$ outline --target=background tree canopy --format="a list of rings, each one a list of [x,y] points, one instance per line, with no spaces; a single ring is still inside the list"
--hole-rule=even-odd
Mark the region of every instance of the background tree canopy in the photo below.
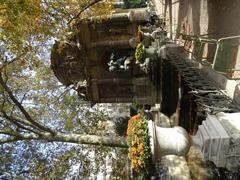
[[[104,113],[98,108],[90,108],[89,104],[80,100],[74,90],[74,87],[65,87],[57,81],[50,68],[49,53],[54,41],[60,39],[70,30],[67,26],[68,22],[76,16],[80,10],[95,1],[85,0],[13,0],[0,0],[0,149],[0,178],[4,178],[8,179],[15,178],[45,179],[50,177],[52,179],[65,179],[69,177],[81,178],[90,176],[98,173],[100,169],[104,167],[102,163],[105,157],[113,152],[118,155],[115,159],[125,159],[120,161],[114,161],[113,167],[119,166],[119,162],[122,166],[126,165],[121,163],[126,161],[125,151],[118,148],[102,147],[105,145],[126,147],[125,138],[117,137],[109,139],[107,134],[99,128],[99,120],[104,121],[109,120],[108,114]],[[95,15],[107,16],[111,14],[112,5],[110,1],[103,1],[95,4],[82,13],[79,18]],[[122,172],[115,171],[115,177],[120,177]],[[82,145],[86,143],[94,145]],[[93,146],[97,144],[101,146]]]
[[[127,8],[136,8],[145,7],[146,5],[146,0],[124,0],[124,4],[125,3]]]

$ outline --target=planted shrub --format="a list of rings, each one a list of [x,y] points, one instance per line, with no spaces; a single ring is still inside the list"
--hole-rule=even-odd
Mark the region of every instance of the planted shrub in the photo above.
[[[135,58],[137,63],[143,63],[144,61],[144,45],[141,43],[139,43],[136,48],[135,53]]]

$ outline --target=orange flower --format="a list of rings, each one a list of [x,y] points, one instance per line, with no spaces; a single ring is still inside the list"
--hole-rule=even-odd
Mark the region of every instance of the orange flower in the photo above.
[[[138,161],[135,156],[134,163],[137,164],[138,162]]]
[[[140,114],[135,115],[136,118],[139,119],[141,118]]]
[[[134,138],[137,144],[139,144],[139,137],[138,139],[137,135],[135,135]]]
[[[132,140],[131,143],[132,146],[136,143]]]
[[[136,148],[134,147],[132,147],[131,150],[133,154],[136,154]]]
[[[142,128],[141,130],[140,128],[138,131],[139,134],[142,134],[143,132]]]
[[[145,149],[146,144],[145,139],[149,138],[148,137],[144,130],[145,129],[147,128],[147,124],[145,119],[139,114],[138,114],[129,119],[128,125],[127,134],[128,135],[127,140],[129,147],[128,158],[129,158],[131,162],[131,166],[135,171],[140,173],[140,172],[144,171],[145,163],[145,157],[149,153],[147,149]]]
[[[138,174],[140,171],[140,169],[136,168],[134,169]]]

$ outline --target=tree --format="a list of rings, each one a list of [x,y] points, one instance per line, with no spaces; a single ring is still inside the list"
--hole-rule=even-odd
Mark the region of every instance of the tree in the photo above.
[[[9,123],[2,123],[2,127],[0,133],[7,136],[1,140],[0,139],[0,144],[22,140],[44,140],[52,142],[53,141],[68,142],[81,144],[85,144],[100,145],[112,147],[127,147],[126,142],[123,138],[102,136],[92,135],[78,134],[74,133],[68,134],[55,131],[47,126],[44,125],[38,121],[33,118],[16,98],[11,90],[7,85],[4,80],[1,73],[0,78],[0,84],[3,90],[8,96],[9,100],[12,100],[13,105],[17,107],[19,111],[25,117],[21,118],[17,117],[7,113],[4,108],[5,102],[7,99],[3,99],[2,106],[1,104],[0,111],[3,118],[9,122],[13,127],[9,126]]]
[[[16,62],[15,60],[9,61],[14,63],[8,63],[3,66],[0,78],[1,97],[0,116],[0,128],[1,138],[0,143],[5,143],[26,140],[36,140],[48,142],[58,141],[66,142],[81,143],[116,146],[126,146],[124,138],[104,137],[98,135],[97,124],[96,118],[99,118],[99,115],[94,117],[94,114],[83,109],[88,109],[88,107],[82,105],[77,99],[77,95],[69,88],[55,89],[59,86],[51,72],[47,70],[44,64],[37,61],[33,62],[29,65],[22,64],[22,57],[18,56]],[[84,119],[85,116],[91,117],[93,120]],[[39,169],[48,169],[45,165]],[[28,72],[35,72],[34,77]],[[55,175],[54,170],[48,173]],[[88,133],[92,135],[87,135]]]
[[[126,4],[127,8],[137,8],[146,6],[146,0],[124,0],[125,4]]]
[[[8,0],[10,1],[2,1],[0,6],[1,14],[1,26],[3,29],[1,39],[0,39],[5,47],[2,51],[1,70],[0,81],[3,99],[1,107],[1,111],[2,117],[12,123],[19,131],[12,131],[15,129],[4,127],[1,133],[6,135],[8,138],[0,143],[19,140],[36,139],[45,139],[51,141],[69,141],[79,143],[89,143],[84,139],[86,139],[94,144],[100,144],[90,136],[84,136],[78,135],[74,136],[69,134],[67,136],[52,129],[35,120],[27,111],[22,104],[27,93],[21,92],[18,90],[19,93],[16,97],[13,92],[6,82],[9,81],[9,75],[18,76],[16,75],[24,76],[25,80],[29,80],[33,77],[24,75],[29,69],[34,67],[36,72],[44,66],[34,54],[39,50],[39,47],[33,46],[34,43],[49,41],[49,39],[28,39],[31,37],[37,37],[41,35],[49,37],[48,35],[54,35],[49,31],[58,29],[51,23],[45,23],[53,20],[50,18],[59,18],[53,13],[62,13],[66,20],[70,18],[72,14],[77,11],[76,7],[83,6],[89,2],[87,1],[81,1],[73,0],[52,2],[47,0],[42,1],[38,0],[20,0],[15,2]],[[104,144],[111,142],[111,139],[97,137],[93,136]],[[17,117],[13,116],[13,112],[16,106],[18,111],[22,113],[23,117]],[[9,116],[8,112],[5,107],[7,103],[13,106]],[[6,43],[5,38],[11,41],[13,47]],[[88,8],[100,1],[94,1],[86,8]],[[21,101],[17,99],[20,93],[23,96]],[[16,63],[11,67],[5,67],[12,63]],[[19,81],[16,85],[19,87]]]
[[[71,19],[79,13],[79,9],[93,1],[85,0],[68,0],[62,1],[58,0],[54,1],[48,0],[0,0],[0,94],[0,146],[4,149],[9,148],[9,153],[17,150],[13,146],[26,144],[26,149],[31,149],[32,155],[36,154],[33,149],[31,143],[36,142],[33,147],[37,147],[38,142],[41,144],[49,142],[68,142],[77,144],[90,144],[85,149],[94,149],[92,145],[99,145],[103,150],[103,146],[120,147],[127,147],[125,139],[122,137],[107,136],[99,133],[97,126],[99,118],[105,119],[107,117],[99,112],[98,115],[86,105],[86,102],[79,101],[76,92],[72,91],[74,87],[65,87],[57,81],[49,67],[49,52],[54,39],[59,39],[68,31],[67,24]],[[106,3],[98,3],[90,7],[88,11],[83,12],[79,18],[83,18],[94,13],[101,15],[109,15],[112,4]],[[81,150],[73,150],[70,148],[60,154],[54,156],[55,160],[60,158],[70,151],[70,154],[79,153]],[[14,157],[10,156],[8,160],[14,161]],[[46,163],[42,167],[42,169],[47,170]],[[41,164],[34,166],[40,168]],[[26,171],[19,171],[20,174]]]

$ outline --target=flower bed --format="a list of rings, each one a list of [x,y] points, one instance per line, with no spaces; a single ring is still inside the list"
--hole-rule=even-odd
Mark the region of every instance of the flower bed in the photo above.
[[[140,177],[144,179],[145,179],[150,176],[152,168],[151,167],[151,160],[150,162],[151,157],[151,153],[149,139],[148,129],[147,122],[145,118],[139,114],[134,116],[128,121],[127,138],[127,140],[129,148],[128,153],[128,158],[130,159],[131,163],[131,167],[134,171],[134,177]]]

